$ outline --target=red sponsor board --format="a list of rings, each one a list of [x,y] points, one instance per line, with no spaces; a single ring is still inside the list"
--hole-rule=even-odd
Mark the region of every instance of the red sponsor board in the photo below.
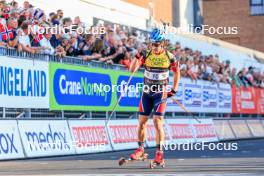
[[[257,89],[257,98],[258,112],[260,114],[264,114],[264,89]]]
[[[264,89],[257,88],[251,87],[247,87],[249,88],[242,87],[238,88],[233,86],[232,89],[233,98],[232,101],[232,112],[235,113],[255,114],[264,114]]]
[[[257,103],[257,91],[255,88],[251,87],[246,88],[244,87],[236,88],[238,87],[233,86],[232,89],[232,93],[233,97],[232,102],[232,112],[235,113],[244,113],[253,114],[257,114],[258,110]]]
[[[112,141],[115,143],[122,143],[137,142],[137,125],[110,125],[109,127],[111,131],[112,135]]]
[[[196,138],[210,138],[217,137],[213,124],[195,124],[193,125],[196,132]]]
[[[191,138],[189,139],[193,138],[193,134],[189,124],[175,124],[171,123],[173,124],[169,124],[169,126],[171,130],[171,135],[172,139],[186,139]]]
[[[78,144],[86,145],[86,146],[98,144],[108,144],[108,140],[106,131],[104,126],[82,126],[80,127],[72,127],[72,131],[74,135],[74,138]]]

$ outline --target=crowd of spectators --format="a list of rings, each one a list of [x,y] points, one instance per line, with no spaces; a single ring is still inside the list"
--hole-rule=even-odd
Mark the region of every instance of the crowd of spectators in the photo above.
[[[77,32],[67,31],[67,27],[72,26],[85,28],[85,25],[78,16],[72,19],[64,15],[63,10],[60,9],[47,15],[40,9],[33,6],[26,0],[21,6],[15,1],[6,2],[5,0],[0,0],[0,46],[16,48],[20,52],[38,53],[54,55],[60,58],[67,56],[71,56],[78,57],[86,61],[95,60],[112,64],[121,64],[128,68],[134,55],[139,52],[150,47],[147,37],[140,35],[138,31],[130,31],[122,28],[118,25],[113,26],[109,24],[97,24],[105,27],[105,34],[99,34],[79,33]],[[185,48],[181,47],[180,43],[171,44],[169,40],[165,40],[165,47],[179,59],[180,63],[181,75],[184,77],[189,77],[194,81],[200,79],[211,81],[218,83],[220,82],[232,84],[239,86],[252,86],[264,88],[264,75],[255,68],[251,67],[238,71],[234,68],[230,68],[230,60],[221,63],[217,55],[204,56],[200,51],[194,51],[189,48]],[[63,27],[64,32],[53,33],[45,27],[59,27]],[[38,33],[38,30],[28,30],[30,25],[32,27],[40,26],[46,28],[43,34]]]

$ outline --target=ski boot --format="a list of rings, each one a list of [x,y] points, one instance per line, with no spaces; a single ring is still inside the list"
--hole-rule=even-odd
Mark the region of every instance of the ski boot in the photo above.
[[[128,159],[127,159],[123,157],[122,156],[119,160],[119,166],[121,166],[125,163],[127,163],[135,161],[144,161],[148,158],[148,154],[146,153],[144,153],[144,149],[141,147],[140,147],[133,152],[135,153],[132,153]]]
[[[154,160],[150,162],[150,168],[152,169],[158,166],[161,166],[163,169],[165,166],[164,154],[163,151],[157,150],[156,153],[155,158]]]

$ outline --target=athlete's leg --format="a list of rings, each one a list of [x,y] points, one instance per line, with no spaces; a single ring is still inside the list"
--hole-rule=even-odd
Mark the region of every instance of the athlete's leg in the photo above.
[[[146,130],[147,126],[148,116],[143,115],[139,115],[139,119],[138,132],[138,144],[141,148],[143,146],[144,148],[144,143],[146,139]]]
[[[151,99],[148,94],[144,93],[143,94],[140,101],[139,110],[140,115],[139,116],[138,134],[138,142],[139,148],[135,150],[135,152],[130,155],[130,158],[136,160],[143,156],[144,152],[144,146],[146,137],[146,133],[147,121],[150,114],[153,108],[153,103],[151,100]]]
[[[162,146],[163,146],[165,139],[165,135],[163,126],[164,122],[164,120],[163,116],[154,115],[153,120],[156,132],[156,145],[158,150],[162,150]]]
[[[163,149],[164,141],[165,141],[164,124],[164,118],[166,106],[166,102],[164,102],[154,107],[154,115],[153,120],[156,132],[156,145],[157,149],[156,152],[155,159],[154,159],[156,163],[160,163],[160,164],[164,162]],[[154,103],[155,104],[166,98],[167,96],[166,92],[163,92],[156,95]]]

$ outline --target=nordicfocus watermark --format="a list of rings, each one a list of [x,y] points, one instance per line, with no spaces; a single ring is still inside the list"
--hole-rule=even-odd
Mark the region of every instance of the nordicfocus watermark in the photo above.
[[[204,24],[199,25],[199,26],[191,24],[187,24],[180,27],[177,27],[171,26],[165,23],[154,22],[154,25],[164,31],[165,34],[176,34],[174,35],[181,34],[191,34],[195,33],[205,35],[203,34],[208,34],[212,35],[216,34],[221,35],[237,35],[239,31],[239,28],[236,26],[212,26]]]
[[[176,151],[174,150],[181,151],[194,151],[192,150],[203,151],[208,150],[213,151],[217,150],[218,151],[237,151],[238,149],[238,143],[233,142],[227,143],[217,143],[209,142],[191,143],[170,143],[166,142],[162,147],[165,149],[163,150],[167,150]]]
[[[56,25],[52,26],[45,26],[29,25],[28,27],[28,31],[34,33],[43,34],[48,31],[49,32],[52,34],[56,35],[57,34],[67,34],[67,33],[71,34],[75,33],[80,35],[83,34],[92,34],[94,35],[101,34],[99,35],[107,33],[106,32],[106,28],[102,26],[102,27],[80,26],[75,25],[65,26]]]
[[[80,150],[99,151],[105,151],[106,149],[106,144],[104,143],[95,143],[85,142],[71,141],[70,143],[66,143],[59,141],[55,141],[57,142],[44,142],[40,143],[36,142],[29,142],[28,146],[31,151],[33,150],[36,151],[60,151],[64,150],[68,151],[74,148],[76,148]]]

